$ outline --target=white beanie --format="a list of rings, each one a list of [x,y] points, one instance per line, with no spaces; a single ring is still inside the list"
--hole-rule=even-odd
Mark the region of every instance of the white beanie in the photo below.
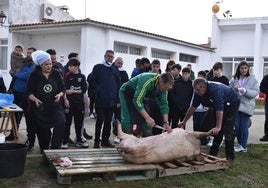
[[[31,54],[33,60],[35,64],[40,65],[41,65],[46,62],[46,61],[50,59],[50,54],[47,53],[47,52],[40,50],[38,50],[34,52]]]

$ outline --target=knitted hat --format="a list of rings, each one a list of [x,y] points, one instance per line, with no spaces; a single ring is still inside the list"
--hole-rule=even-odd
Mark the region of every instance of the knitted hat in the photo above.
[[[40,65],[41,65],[47,61],[48,60],[50,60],[50,55],[44,51],[40,50],[38,50],[36,51],[31,54],[32,56],[32,58],[35,64]]]

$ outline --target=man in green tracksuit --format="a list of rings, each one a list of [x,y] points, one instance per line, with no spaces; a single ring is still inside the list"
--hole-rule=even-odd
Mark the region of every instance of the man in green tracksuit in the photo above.
[[[119,94],[121,109],[121,121],[122,127],[124,132],[131,133],[133,125],[140,125],[142,130],[142,136],[150,136],[152,133],[152,128],[156,125],[154,120],[145,109],[144,104],[144,100],[148,99],[153,100],[157,100],[161,113],[163,117],[163,126],[169,133],[173,130],[169,127],[168,118],[168,111],[169,113],[167,98],[167,90],[171,88],[174,82],[174,79],[170,73],[156,74],[158,73],[143,73],[134,77],[124,84],[122,86],[120,89]]]

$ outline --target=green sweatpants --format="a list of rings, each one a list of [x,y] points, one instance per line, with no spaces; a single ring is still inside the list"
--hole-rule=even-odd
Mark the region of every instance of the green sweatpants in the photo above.
[[[139,119],[143,119],[143,122],[139,124],[138,122],[138,126],[141,126],[142,135],[143,137],[152,135],[152,128],[146,124],[145,120],[143,118],[136,109],[132,101],[133,100],[133,96],[127,95],[125,91],[121,89],[120,88],[119,95],[121,110],[121,123],[123,132],[130,134],[132,131],[132,126],[135,124],[137,124],[135,120],[134,120],[136,116],[138,120]]]

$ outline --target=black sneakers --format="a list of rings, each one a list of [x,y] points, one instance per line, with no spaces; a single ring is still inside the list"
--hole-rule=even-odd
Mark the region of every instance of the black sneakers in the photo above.
[[[264,142],[268,141],[268,135],[264,135],[261,139],[260,137],[260,141],[264,141]]]
[[[69,137],[67,141],[67,143],[69,143],[71,145],[75,145],[76,143]]]
[[[88,140],[92,139],[94,137],[92,136],[87,134],[86,129],[84,129],[83,134],[84,137]]]
[[[33,151],[34,149],[34,145],[29,142],[31,141],[28,140],[23,144],[27,145],[27,151]]]
[[[7,140],[5,141],[10,141],[14,140],[14,136],[12,131],[5,139]]]
[[[115,146],[109,142],[102,142],[101,145],[103,147],[114,148]]]
[[[101,147],[100,146],[99,142],[95,142],[93,148],[97,149]]]

